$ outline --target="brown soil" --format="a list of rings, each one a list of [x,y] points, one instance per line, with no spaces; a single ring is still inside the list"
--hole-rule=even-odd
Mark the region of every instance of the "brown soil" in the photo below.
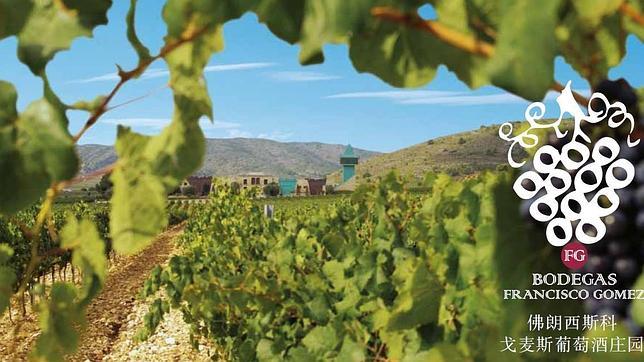
[[[179,225],[158,236],[154,243],[140,253],[129,258],[120,267],[109,274],[103,290],[92,302],[88,307],[87,312],[88,327],[82,335],[78,352],[69,358],[70,361],[101,361],[105,355],[109,355],[116,340],[118,340],[121,329],[133,308],[136,298],[143,284],[154,267],[165,262],[174,250],[172,240],[183,231],[183,225]]]
[[[81,336],[78,352],[74,355],[66,358],[71,361],[101,361],[104,357],[108,356],[125,328],[126,319],[133,310],[136,303],[141,304],[146,301],[136,300],[143,284],[154,267],[167,261],[175,249],[173,239],[183,231],[184,224],[180,224],[159,235],[151,245],[141,252],[135,255],[126,257],[118,256],[112,261],[109,268],[107,280],[103,289],[87,308],[87,326]],[[21,316],[18,300],[13,299],[12,304],[12,315],[13,323],[9,318],[9,313],[5,313],[0,320],[0,329],[6,333],[0,333],[0,361],[22,361],[26,360],[40,332],[36,315],[27,302],[27,315]],[[11,332],[16,325],[16,320],[21,320],[19,333],[14,337]],[[70,281],[71,275],[69,270],[66,278]],[[45,284],[50,284],[51,280],[47,280]]]

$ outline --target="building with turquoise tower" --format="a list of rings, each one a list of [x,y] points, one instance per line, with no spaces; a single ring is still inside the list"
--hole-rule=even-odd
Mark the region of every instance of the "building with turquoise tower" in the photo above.
[[[343,174],[342,181],[343,183],[352,178],[355,174],[355,168],[358,163],[359,157],[355,154],[353,149],[350,143],[346,148],[342,154],[340,158],[340,163],[342,166]]]

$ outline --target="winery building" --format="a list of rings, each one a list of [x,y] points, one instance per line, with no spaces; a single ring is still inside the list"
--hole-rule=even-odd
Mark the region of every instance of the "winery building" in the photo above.
[[[194,196],[201,197],[206,196],[210,193],[212,182],[212,176],[191,176],[184,180],[181,185],[181,189],[190,186],[194,189]]]

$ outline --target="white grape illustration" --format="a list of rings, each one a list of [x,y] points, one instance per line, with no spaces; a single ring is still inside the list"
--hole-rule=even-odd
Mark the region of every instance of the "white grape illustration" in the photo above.
[[[518,197],[524,200],[534,200],[529,207],[529,214],[534,220],[546,224],[546,239],[551,245],[561,247],[574,238],[583,244],[593,244],[601,240],[606,234],[606,226],[602,220],[617,210],[620,200],[616,191],[626,187],[634,180],[635,166],[625,158],[620,158],[620,146],[616,140],[610,137],[603,137],[594,142],[581,128],[582,121],[591,124],[597,124],[607,119],[608,127],[615,128],[631,123],[627,147],[635,147],[640,140],[632,141],[630,137],[635,125],[633,117],[620,102],[610,103],[602,93],[595,93],[591,96],[586,115],[574,99],[569,82],[557,99],[560,110],[559,118],[549,123],[537,122],[544,117],[546,108],[542,102],[534,102],[524,111],[529,128],[517,135],[513,135],[513,125],[509,122],[502,125],[499,130],[499,137],[512,143],[508,151],[508,163],[514,168],[521,168],[527,161],[517,162],[513,157],[513,150],[517,144],[525,149],[533,148],[540,144],[536,130],[552,128],[557,138],[564,141],[560,149],[546,144],[537,149],[532,160],[532,168],[524,172],[516,179],[513,188]],[[565,130],[562,123],[566,116],[575,120],[573,129]],[[597,107],[598,101],[603,106]],[[592,105],[601,110],[593,109]]]

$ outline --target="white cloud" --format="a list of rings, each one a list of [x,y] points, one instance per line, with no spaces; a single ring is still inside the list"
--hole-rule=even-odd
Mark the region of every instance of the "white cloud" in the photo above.
[[[333,99],[357,99],[370,98],[383,99],[400,100],[421,98],[434,97],[434,96],[439,97],[451,95],[462,94],[462,92],[442,91],[432,91],[426,90],[422,91],[418,90],[417,91],[411,90],[409,91],[387,91],[365,92],[359,92],[341,93],[328,96],[324,98]]]
[[[276,65],[275,63],[261,62],[255,62],[251,63],[242,63],[232,64],[210,65],[205,67],[203,71],[207,73],[212,72],[232,71],[241,70],[247,70],[264,68],[269,67]]]
[[[255,134],[249,131],[237,128],[230,129],[226,129],[224,138],[248,138],[267,139],[277,141],[286,141],[290,139],[295,133],[291,132],[273,131],[269,133],[263,133]],[[220,135],[216,135],[220,137]]]
[[[295,134],[291,132],[275,131],[268,133],[262,133],[256,134],[242,128],[241,123],[216,120],[212,123],[207,117],[202,117],[199,122],[202,129],[207,137],[242,138],[256,138],[269,139],[277,141],[283,141],[288,140]],[[101,119],[100,123],[108,124],[129,126],[140,132],[147,134],[157,134],[160,130],[172,121],[168,118],[110,118],[108,119]]]
[[[110,74],[105,74],[98,76],[81,79],[68,81],[67,83],[86,83],[97,82],[119,80],[118,74],[114,73],[108,73]]]
[[[333,75],[318,72],[306,71],[281,71],[277,72],[268,73],[270,77],[278,81],[289,82],[305,82],[316,81],[331,80],[340,79],[341,77]]]
[[[203,117],[200,121],[200,125],[202,129],[206,130],[213,129],[224,129],[228,130],[233,129],[237,129],[241,127],[241,123],[232,122],[220,121],[215,119],[214,123],[205,117]]]
[[[251,62],[247,63],[226,64],[214,65],[209,65],[204,68],[205,73],[232,71],[237,71],[259,69],[274,66],[274,63],[262,62]],[[69,81],[69,83],[86,83],[106,81],[115,81],[120,79],[116,73],[109,73],[93,77]],[[166,69],[156,68],[154,69],[149,69],[141,75],[141,79],[147,79],[163,77],[167,77],[170,72]]]
[[[410,105],[428,105],[432,104],[452,106],[477,105],[503,104],[516,103],[529,103],[529,101],[510,93],[502,93],[482,95],[473,95],[469,92],[437,91],[427,91],[393,91],[371,92],[363,92],[343,93],[326,96],[327,99],[388,99],[397,104]],[[555,100],[559,93],[552,91],[546,94],[544,100]],[[590,90],[579,90],[579,94],[590,95]]]
[[[230,129],[226,131],[227,133],[227,137],[230,138],[253,138],[253,136],[250,132],[238,129]]]
[[[103,123],[128,126],[136,128],[161,129],[166,126],[172,121],[168,118],[112,118],[110,119],[103,119],[99,122]],[[235,129],[241,127],[240,123],[221,121],[215,120],[214,124],[204,116],[200,121],[200,125],[204,131],[208,130],[223,129],[229,130],[230,129]]]
[[[409,99],[404,99],[399,102],[401,104],[435,104],[455,106],[456,105],[473,105],[496,104],[516,103],[527,102],[525,99],[508,93],[501,93],[503,94],[480,95],[460,95],[450,96],[428,97]]]
[[[161,128],[162,128],[168,124],[172,120],[164,118],[110,118],[108,119],[101,119],[100,123],[108,124],[121,125],[132,127]]]
[[[256,138],[260,138],[273,140],[278,141],[284,141],[289,139],[295,134],[292,132],[288,132],[274,131],[270,133],[262,133],[258,134]]]

